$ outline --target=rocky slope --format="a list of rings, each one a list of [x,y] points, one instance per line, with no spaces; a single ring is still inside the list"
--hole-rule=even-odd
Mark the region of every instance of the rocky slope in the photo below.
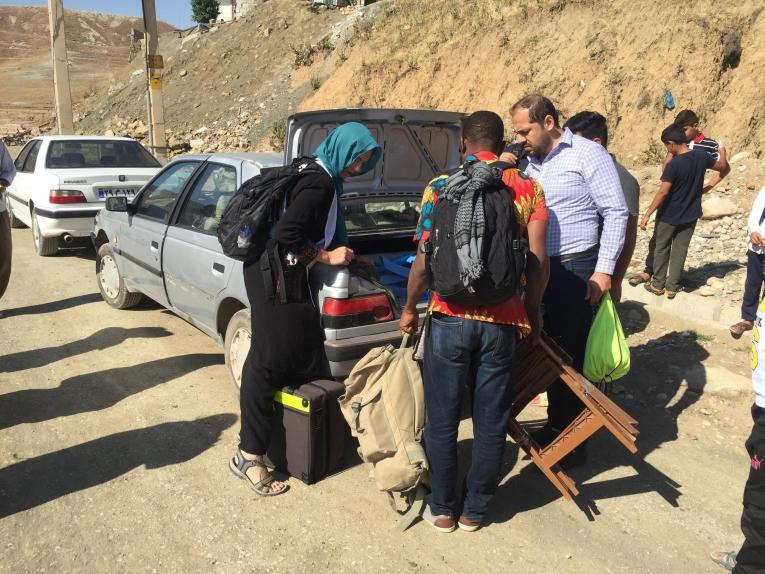
[[[0,6],[0,74],[4,80],[0,84],[0,134],[14,131],[20,126],[45,124],[50,118],[53,105],[52,69],[47,7]],[[131,45],[130,32],[134,28],[143,30],[142,19],[66,9],[65,21],[72,96],[74,101],[81,100],[86,93],[125,75]],[[161,34],[169,32],[173,27],[160,22],[158,26]]]

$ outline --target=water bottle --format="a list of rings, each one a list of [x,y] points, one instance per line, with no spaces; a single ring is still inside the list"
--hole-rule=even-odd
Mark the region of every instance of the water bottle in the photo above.
[[[249,225],[245,225],[240,231],[237,238],[237,246],[242,249],[246,249],[249,248],[251,242],[252,230]]]

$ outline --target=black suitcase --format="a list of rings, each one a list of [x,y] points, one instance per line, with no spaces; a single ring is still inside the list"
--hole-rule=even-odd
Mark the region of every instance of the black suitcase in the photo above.
[[[330,380],[316,380],[296,388],[286,388],[276,393],[274,399],[276,412],[272,439],[267,455],[268,462],[279,471],[285,472],[307,484],[311,484],[343,468],[347,443],[350,433],[339,407],[338,399],[345,391],[345,384]]]

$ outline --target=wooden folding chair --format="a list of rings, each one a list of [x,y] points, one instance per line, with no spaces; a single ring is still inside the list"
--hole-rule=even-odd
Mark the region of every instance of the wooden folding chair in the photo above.
[[[543,473],[565,498],[570,500],[579,493],[575,482],[556,464],[601,428],[605,428],[632,453],[636,452],[635,440],[638,433],[637,422],[576,371],[571,365],[571,358],[551,339],[544,334],[539,344],[535,345],[525,342],[519,345],[514,373],[514,397],[508,425],[508,433],[531,458]],[[542,449],[518,422],[516,418],[535,396],[544,391],[560,378],[583,403],[584,409],[570,425],[549,444]]]

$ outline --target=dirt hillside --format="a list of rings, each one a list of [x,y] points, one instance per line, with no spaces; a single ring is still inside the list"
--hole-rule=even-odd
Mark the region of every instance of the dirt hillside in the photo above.
[[[349,45],[342,48],[346,60],[303,105],[303,109],[343,106],[410,106],[458,110],[493,109],[507,116],[508,107],[526,93],[541,92],[552,98],[565,116],[586,108],[606,113],[611,125],[613,146],[632,166],[656,159],[660,131],[682,107],[700,112],[706,132],[725,141],[731,151],[748,149],[761,155],[765,144],[765,97],[757,80],[765,64],[765,19],[762,0],[742,0],[724,3],[702,0],[689,3],[580,0],[477,0],[470,2],[431,0],[426,4],[413,0],[397,0],[374,25],[365,27]],[[663,109],[664,89],[671,89],[677,108],[671,112]]]
[[[162,38],[161,49],[165,62],[163,77],[166,125],[171,145],[191,141],[201,149],[250,148],[265,138],[266,146],[274,125],[293,112],[312,90],[310,76],[305,76],[297,82],[293,77],[296,61],[309,61],[318,56],[316,45],[330,53],[332,46],[327,39],[335,25],[345,20],[351,12],[338,10],[313,10],[305,0],[270,0],[254,7],[240,20],[219,26],[204,34],[197,34],[181,39],[170,35]],[[140,69],[141,63],[137,61],[124,77],[108,87],[104,86],[83,102],[76,117],[78,130],[96,133],[109,128],[118,133],[142,136],[131,129],[131,123],[146,117],[144,94],[146,81]]]
[[[44,123],[50,116],[53,105],[53,91],[48,12],[46,7],[0,6],[0,74],[4,80],[0,84],[0,127],[5,133],[16,124],[25,125]],[[133,28],[143,30],[143,20],[136,18],[65,9],[65,25],[73,102],[78,101],[88,92],[125,74],[131,42],[130,33]],[[158,26],[161,34],[173,30],[170,25],[160,22]]]

